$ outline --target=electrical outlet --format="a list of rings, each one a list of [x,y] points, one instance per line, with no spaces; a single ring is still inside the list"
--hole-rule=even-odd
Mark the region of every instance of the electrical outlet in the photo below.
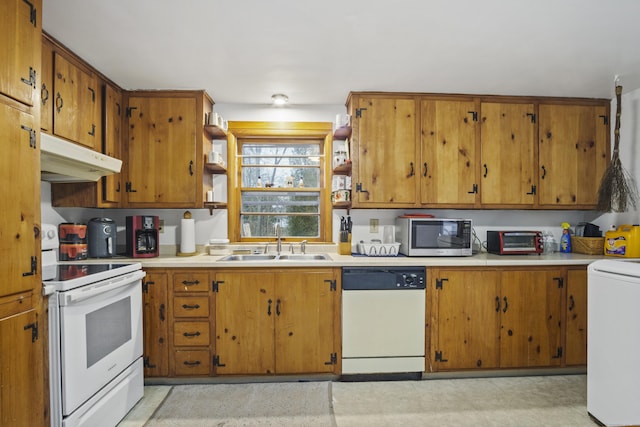
[[[378,219],[372,218],[369,223],[370,225],[370,233],[378,233],[379,221]]]
[[[158,230],[159,233],[164,233],[164,220],[160,219],[159,221]]]

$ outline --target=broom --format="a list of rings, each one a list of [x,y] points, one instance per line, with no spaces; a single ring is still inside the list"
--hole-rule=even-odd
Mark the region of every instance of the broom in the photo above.
[[[616,96],[616,119],[614,131],[614,148],[611,161],[601,180],[600,186],[598,192],[598,203],[597,210],[607,212],[626,212],[631,205],[635,209],[638,197],[636,184],[633,178],[623,166],[620,160],[619,155],[620,124],[621,108],[621,100],[622,86],[616,84],[615,90]]]

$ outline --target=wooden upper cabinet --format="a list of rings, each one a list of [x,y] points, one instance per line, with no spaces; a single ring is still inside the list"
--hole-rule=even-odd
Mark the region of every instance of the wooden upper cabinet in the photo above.
[[[0,102],[0,144],[2,145],[3,155],[0,160],[0,178],[4,184],[3,195],[5,201],[0,219],[0,235],[3,236],[1,249],[2,261],[0,265],[0,295],[10,295],[33,289],[39,290],[42,286],[38,263],[40,256],[40,176],[37,123],[33,116]]]
[[[128,166],[127,171],[126,196],[129,207],[195,207],[198,191],[197,183],[202,181],[203,159],[196,155],[196,132],[202,133],[202,124],[197,130],[197,123],[204,121],[197,118],[197,97],[143,96],[133,95],[128,99],[127,122],[127,154]]]
[[[419,166],[421,203],[425,205],[465,205],[472,208],[475,204],[478,196],[477,166],[478,116],[478,107],[474,101],[436,100],[421,100],[421,152],[422,160]]]
[[[608,126],[609,110],[608,105],[564,105],[540,104],[539,112],[539,205],[547,207],[582,208],[594,208],[597,204],[597,192],[609,159]]]
[[[49,133],[53,133],[53,117],[54,87],[53,68],[54,54],[52,42],[43,37],[42,40],[41,71],[40,75],[41,81],[40,92],[41,90],[41,116],[40,125],[41,129]]]
[[[517,103],[504,103],[482,102],[481,107],[481,201],[483,205],[533,205],[535,201],[536,186],[535,177],[535,155],[534,150],[536,125],[534,104],[530,103],[521,104]]]
[[[38,82],[40,70],[42,10],[42,0],[32,0],[28,2],[23,0],[3,0],[0,4],[0,58],[0,92],[26,105],[32,106],[39,101],[39,91]]]
[[[104,127],[103,132],[103,153],[118,159],[123,159],[122,140],[122,121],[124,113],[122,92],[119,89],[109,84],[104,84],[102,87],[103,117],[102,122]],[[101,177],[100,188],[102,195],[101,200],[102,204],[112,203],[118,206],[121,201],[121,195],[124,191],[124,184],[122,181],[122,173]]]
[[[353,207],[415,207],[417,200],[417,181],[420,171],[418,149],[416,142],[416,118],[417,110],[416,101],[413,97],[403,98],[388,96],[353,96],[351,110],[354,111],[352,136],[353,140],[353,166],[352,177],[353,181],[352,200]]]
[[[101,151],[99,132],[98,112],[100,95],[94,74],[81,68],[56,51],[54,55],[54,94],[53,98],[54,120],[54,134],[65,138],[97,151]]]

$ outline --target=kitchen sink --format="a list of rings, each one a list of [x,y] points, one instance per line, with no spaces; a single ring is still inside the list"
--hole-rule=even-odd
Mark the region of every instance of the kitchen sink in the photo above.
[[[259,261],[272,260],[276,259],[277,255],[263,254],[234,254],[223,257],[218,261]]]
[[[291,260],[289,261],[298,260],[328,260],[331,258],[326,254],[283,254],[278,258],[281,260]]]
[[[276,261],[280,260],[285,261],[303,261],[326,260],[332,259],[326,254],[283,254],[279,255],[271,254],[231,254],[219,259],[219,261]]]

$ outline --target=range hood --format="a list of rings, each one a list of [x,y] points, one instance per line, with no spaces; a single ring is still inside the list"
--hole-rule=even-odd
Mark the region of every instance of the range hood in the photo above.
[[[120,172],[122,164],[121,160],[103,154],[86,148],[62,139],[42,132],[41,137],[41,180],[52,182],[78,182],[97,181],[100,177]]]

